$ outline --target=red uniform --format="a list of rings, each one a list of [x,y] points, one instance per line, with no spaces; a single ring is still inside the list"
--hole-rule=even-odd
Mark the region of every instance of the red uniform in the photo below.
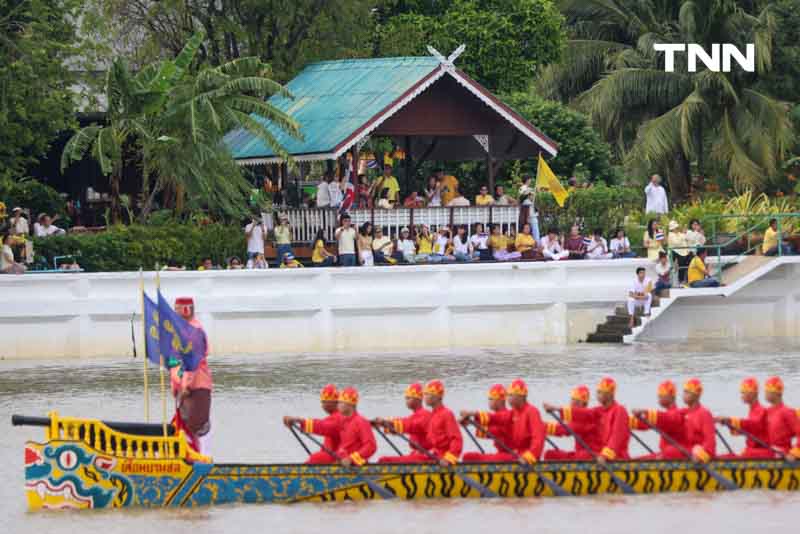
[[[411,441],[420,445],[427,450],[431,447],[428,439],[427,432],[428,423],[431,417],[431,411],[421,407],[412,414],[404,418],[396,418],[392,420],[394,432],[399,434],[406,433]],[[411,455],[401,456],[390,456],[382,457],[377,461],[380,463],[405,463],[409,462],[408,457],[412,455],[418,455],[428,459],[428,457],[421,452],[412,450]]]
[[[685,421],[680,409],[674,404],[666,410],[648,410],[646,420],[654,427],[666,435],[670,437],[685,449],[689,449],[686,438],[686,428]],[[686,459],[686,455],[677,448],[668,440],[662,436],[659,442],[659,453],[640,456],[637,460],[652,460],[656,459],[673,460]],[[630,428],[634,430],[650,430],[649,426],[635,416],[630,416]]]
[[[405,428],[406,432],[418,432],[424,429],[429,446],[429,451],[439,459],[444,459],[453,464],[457,463],[463,447],[463,441],[457,421],[452,411],[441,405],[433,410],[426,426],[417,428],[416,424]],[[381,459],[386,463],[416,463],[433,462],[432,457],[420,452],[414,452],[405,456],[388,457]]]
[[[731,418],[732,433],[737,435],[737,430],[741,429],[759,439],[765,443],[769,443],[768,418],[768,411],[757,400],[750,405],[750,407],[747,419]],[[729,459],[740,457],[749,458],[770,458],[774,457],[774,453],[770,450],[764,447],[749,437],[746,438],[746,446],[742,453],[738,455],[726,455],[720,456],[720,458]]]
[[[596,453],[600,453],[603,447],[602,443],[601,428],[599,421],[594,420],[590,421],[588,420],[583,422],[573,422],[568,425],[571,430],[581,438]],[[574,451],[558,450],[549,450],[544,453],[544,460],[560,461],[567,460],[580,461],[593,459],[593,455],[582,447],[576,439]],[[566,427],[556,422],[546,422],[546,434],[559,437],[573,436]]]
[[[507,446],[516,452],[518,456],[523,458],[529,463],[534,463],[540,459],[545,441],[545,429],[538,409],[526,402],[522,407],[489,414],[484,412],[480,414],[481,420],[488,420],[489,427],[510,425],[510,434],[505,442]],[[497,461],[513,461],[517,459],[514,455],[504,454],[505,458]]]
[[[715,457],[716,451],[716,439],[714,421],[712,413],[698,402],[693,408],[685,408],[680,410],[685,419],[686,437],[686,444],[690,452],[704,462],[709,461]]]
[[[571,407],[561,408],[561,414],[565,423],[595,423],[600,425],[601,447],[600,454],[609,460],[624,460],[629,459],[628,450],[628,445],[630,437],[629,418],[626,408],[618,403],[614,402],[607,407],[601,405],[593,408]]]
[[[517,459],[505,450],[501,443],[510,449],[513,436],[512,433],[512,420],[510,416],[510,410],[504,408],[494,413],[499,415],[493,422],[487,413],[482,411],[479,415],[479,423],[484,428],[488,428],[488,430],[494,437],[494,444],[496,449],[496,453],[490,453],[468,452],[464,453],[462,460],[466,463],[483,462],[505,462],[514,461]],[[479,429],[475,434],[480,438],[487,438],[487,433]]]
[[[340,447],[343,422],[341,415],[337,412],[334,413],[323,419],[306,419],[304,422],[304,431],[307,433],[312,433],[324,436],[324,446],[331,451],[338,451]],[[337,462],[337,458],[335,458],[323,449],[310,455],[307,464],[329,464]]]
[[[338,458],[350,457],[355,465],[364,465],[375,452],[377,449],[376,441],[369,421],[355,411],[351,416],[347,417],[340,415],[341,426],[339,447],[336,450]]]
[[[793,436],[800,432],[800,425],[795,411],[781,403],[782,404],[771,406],[766,410],[767,428],[768,437],[766,441],[773,447],[785,452],[791,451],[791,441]]]

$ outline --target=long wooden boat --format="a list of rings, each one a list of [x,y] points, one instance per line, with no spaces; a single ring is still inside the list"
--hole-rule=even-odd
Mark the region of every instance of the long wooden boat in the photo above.
[[[487,496],[476,488],[477,483],[489,489],[494,496],[512,498],[554,496],[553,491],[543,478],[549,478],[573,496],[619,493],[620,489],[607,471],[592,462],[542,462],[530,467],[513,464],[463,464],[448,469],[433,465],[368,465],[358,468],[288,464],[216,464],[190,450],[183,434],[162,436],[158,425],[114,424],[96,420],[61,417],[53,413],[35,423],[46,427],[45,443],[27,442],[25,448],[25,487],[29,508],[197,507],[229,503],[286,503],[381,499],[479,498]],[[707,471],[690,462],[678,461],[627,461],[610,463],[616,475],[641,494],[692,491],[712,492],[725,490]],[[800,486],[800,462],[790,463],[782,460],[713,461],[709,466],[741,488],[797,491]],[[27,423],[15,415],[14,424]]]

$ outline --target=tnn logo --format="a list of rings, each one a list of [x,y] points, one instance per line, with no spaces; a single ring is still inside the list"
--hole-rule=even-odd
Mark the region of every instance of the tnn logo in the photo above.
[[[735,60],[745,72],[755,72],[755,44],[746,44],[745,54],[741,53],[739,49],[733,44],[712,44],[711,55],[707,54],[704,48],[697,44],[668,44],[661,43],[653,45],[654,51],[665,52],[665,72],[675,72],[675,52],[687,52],[688,72],[696,73],[698,59],[710,70],[716,72],[731,72],[731,58]]]

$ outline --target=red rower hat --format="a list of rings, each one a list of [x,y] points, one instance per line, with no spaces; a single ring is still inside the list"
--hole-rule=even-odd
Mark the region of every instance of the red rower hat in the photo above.
[[[611,393],[615,393],[616,387],[616,383],[613,378],[609,377],[605,377],[600,380],[596,389],[601,392]]]
[[[175,306],[182,306],[189,305],[193,306],[194,302],[192,297],[179,297],[175,299]]]
[[[339,394],[337,390],[335,385],[331,384],[327,384],[327,385],[323,387],[320,393],[320,401],[337,401],[339,398]]]
[[[489,400],[506,400],[506,391],[505,387],[501,384],[495,384],[489,389],[488,396]]]
[[[580,385],[571,390],[570,395],[572,400],[576,400],[588,403],[590,398],[590,393],[589,388],[585,385]]]
[[[342,390],[339,395],[338,401],[355,405],[358,404],[359,395],[356,389],[352,387],[347,387]]]
[[[758,393],[758,383],[756,379],[752,377],[747,378],[743,379],[740,385],[740,393]]]
[[[782,380],[779,376],[774,376],[767,379],[764,387],[766,392],[775,393],[783,393],[784,389],[784,385]]]
[[[514,395],[527,396],[528,392],[528,388],[525,382],[521,379],[515,379],[509,387],[508,392],[509,395]]]
[[[658,386],[657,394],[660,396],[667,396],[676,397],[676,386],[671,380],[667,380],[663,382]]]
[[[424,393],[440,397],[443,397],[445,392],[444,384],[439,380],[432,380],[425,385]]]
[[[423,393],[423,389],[421,383],[412,383],[406,388],[405,393],[405,397],[408,398],[422,399]]]
[[[703,387],[701,381],[697,378],[691,378],[685,382],[683,387],[684,391],[687,391],[698,395],[703,393]]]

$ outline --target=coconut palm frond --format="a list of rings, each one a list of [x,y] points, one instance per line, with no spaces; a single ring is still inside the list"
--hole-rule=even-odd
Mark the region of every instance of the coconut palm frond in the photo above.
[[[572,40],[567,43],[561,62],[545,67],[536,82],[536,89],[546,98],[567,100],[587,89],[602,76],[608,67],[609,59],[616,53],[629,49],[628,45],[607,41],[585,40]]]
[[[742,90],[742,104],[748,110],[765,134],[763,141],[774,145],[775,161],[784,159],[788,154],[791,148],[795,144],[797,139],[793,123],[788,112],[788,105],[750,88]]]
[[[765,180],[764,169],[751,159],[741,142],[730,113],[724,112],[719,130],[720,135],[712,149],[712,157],[718,161],[727,163],[728,175],[735,183],[738,188],[746,187],[759,188]]]
[[[676,107],[661,115],[643,123],[639,129],[633,146],[626,156],[626,163],[631,165],[642,164],[652,167],[666,166],[682,149],[681,140],[681,115],[680,108]]]

